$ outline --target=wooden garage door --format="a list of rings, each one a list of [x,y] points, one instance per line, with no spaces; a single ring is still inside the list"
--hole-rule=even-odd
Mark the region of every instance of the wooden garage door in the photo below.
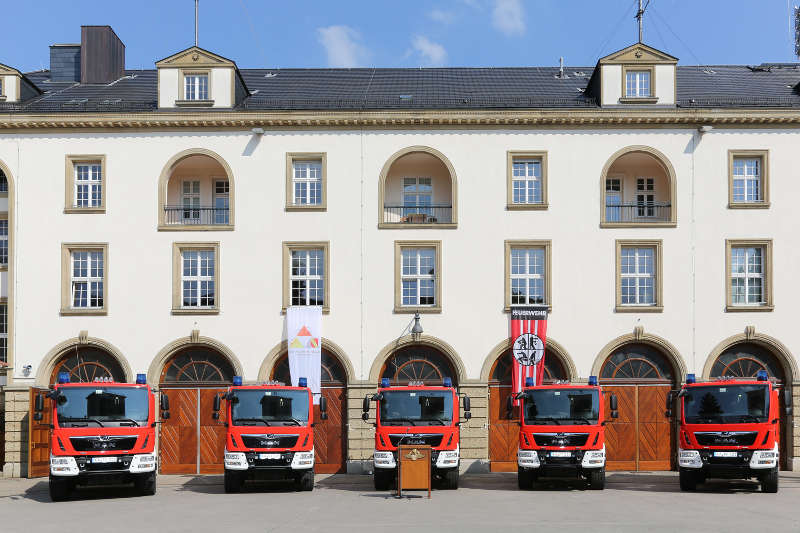
[[[322,387],[321,392],[327,401],[328,419],[323,421],[319,417],[319,406],[314,406],[314,419],[316,423],[314,427],[315,469],[316,473],[340,473],[346,471],[346,424],[344,420],[346,413],[346,389],[342,387]]]
[[[34,421],[34,413],[35,399],[38,394],[44,394],[48,392],[47,389],[30,388],[29,404],[30,406],[29,412],[28,459],[28,478],[49,476],[49,458],[52,418],[51,401],[45,398],[45,408],[42,413],[42,420],[38,421]]]
[[[213,397],[227,389],[194,389],[162,389],[161,393],[168,395],[170,406],[170,418],[161,425],[160,442],[161,474],[210,474],[223,472],[223,460],[226,432],[223,421],[212,419]]]
[[[495,385],[490,387],[489,398],[489,448],[490,472],[517,472],[517,460],[516,456],[519,440],[519,409],[515,407],[512,418],[507,418],[506,413],[507,397],[511,394],[512,388],[508,386]]]

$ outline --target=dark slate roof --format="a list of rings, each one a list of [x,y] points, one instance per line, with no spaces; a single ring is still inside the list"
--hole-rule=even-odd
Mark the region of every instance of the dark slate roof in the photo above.
[[[518,67],[514,68],[425,68],[415,69],[373,68],[338,69],[242,69],[241,74],[251,94],[236,109],[273,111],[288,110],[519,109],[596,108],[598,104],[594,96],[586,91],[594,67],[564,67],[565,77],[559,77],[558,67]],[[755,67],[739,65],[677,67],[678,107],[738,108],[743,107],[800,107],[800,63],[765,64]],[[49,81],[49,71],[39,71],[26,74],[45,94],[27,102],[0,105],[0,112],[44,113],[94,111],[157,111],[157,70],[128,70],[124,78],[107,85],[82,85],[74,83]]]

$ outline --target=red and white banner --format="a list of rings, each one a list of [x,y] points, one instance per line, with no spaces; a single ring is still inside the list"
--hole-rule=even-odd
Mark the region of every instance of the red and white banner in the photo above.
[[[512,390],[514,394],[520,392],[525,384],[526,378],[532,378],[534,386],[541,385],[543,381],[544,371],[544,360],[546,340],[547,315],[548,311],[546,306],[532,306],[530,307],[512,307],[511,312],[512,373]]]

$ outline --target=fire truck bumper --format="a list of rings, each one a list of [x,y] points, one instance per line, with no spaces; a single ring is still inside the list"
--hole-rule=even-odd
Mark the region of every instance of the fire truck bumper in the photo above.
[[[745,479],[758,476],[768,470],[777,468],[779,457],[777,444],[773,449],[763,450],[749,450],[745,449],[735,450],[687,450],[679,449],[678,456],[679,469],[684,470],[690,470],[702,473],[703,477],[712,478]]]
[[[137,474],[155,472],[158,462],[156,453],[134,454],[91,456],[50,456],[50,475],[60,477],[80,477],[112,475]]]
[[[431,458],[433,470],[444,470],[454,468],[458,468],[460,463],[460,450],[458,446],[455,450],[432,450]],[[397,465],[397,451],[387,451],[375,450],[373,457],[374,468],[387,470],[390,469],[396,469]]]
[[[225,451],[224,458],[224,467],[228,470],[244,471],[251,470],[257,471],[282,470],[291,471],[312,469],[314,465],[314,449],[310,451],[258,452],[231,452]]]
[[[605,447],[599,450],[527,450],[519,449],[517,455],[519,468],[527,470],[535,470],[539,475],[547,477],[570,477],[581,475],[588,470],[599,469],[605,467]]]

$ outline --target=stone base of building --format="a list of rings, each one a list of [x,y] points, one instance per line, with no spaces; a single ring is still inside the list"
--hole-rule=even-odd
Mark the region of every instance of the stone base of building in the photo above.
[[[7,386],[3,388],[5,419],[5,446],[4,463],[2,467],[2,477],[11,478],[27,477],[28,456],[28,420],[30,407],[29,402],[29,386]]]

